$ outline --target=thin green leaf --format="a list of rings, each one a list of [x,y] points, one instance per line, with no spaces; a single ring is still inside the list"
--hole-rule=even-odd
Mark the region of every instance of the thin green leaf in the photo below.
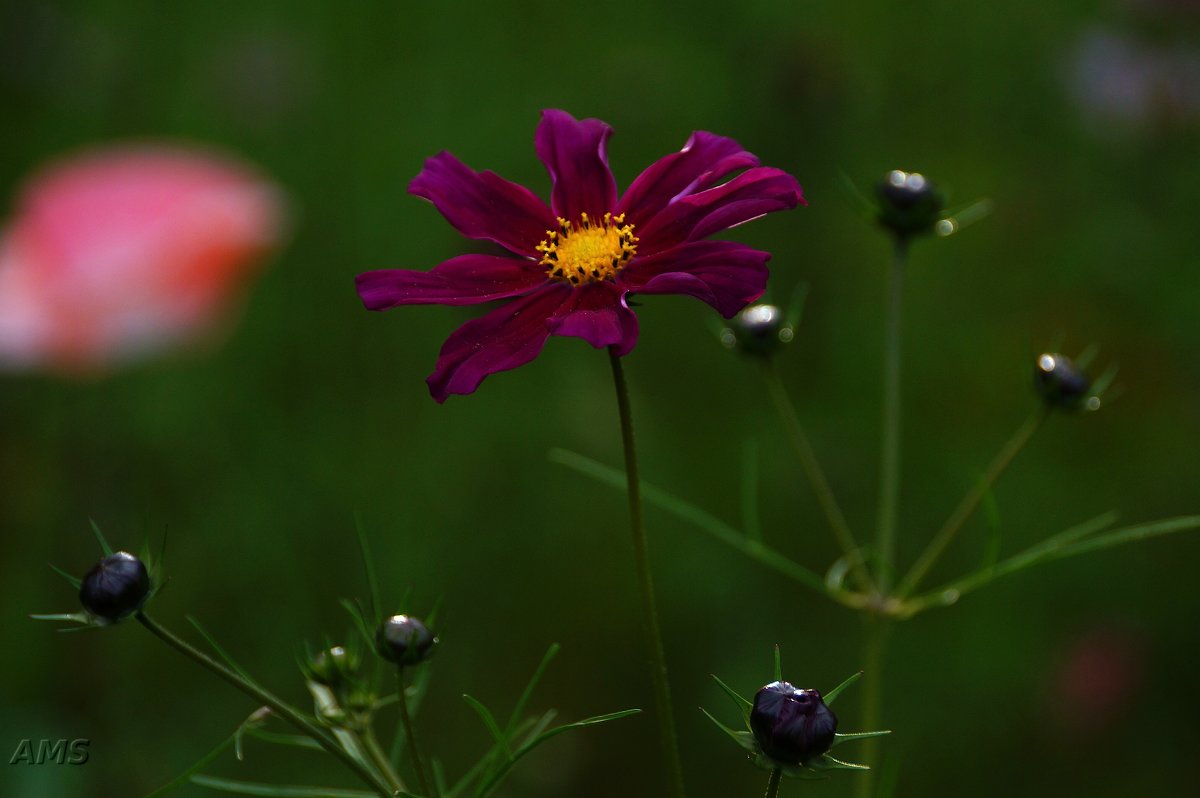
[[[647,503],[689,522],[719,541],[736,549],[752,559],[818,592],[838,598],[838,594],[831,594],[821,576],[761,543],[749,539],[739,531],[700,508],[650,484],[642,482],[642,497]],[[556,448],[550,450],[549,459],[601,483],[622,491],[627,489],[624,472],[616,470],[574,452]]]
[[[774,681],[782,681],[781,650],[778,643],[774,645]]]
[[[847,742],[884,736],[891,734],[891,730],[882,730],[882,731],[851,733],[835,733],[835,738],[831,747],[836,747]]]
[[[435,795],[440,796],[445,796],[448,789],[444,767],[439,759],[433,757],[430,762],[430,766],[433,778]]]
[[[67,581],[74,589],[79,590],[82,585],[82,581],[64,570],[48,562],[48,566],[55,572]]]
[[[939,221],[935,227],[935,231],[938,236],[945,237],[951,235],[972,224],[983,219],[991,213],[993,206],[991,201],[984,198],[948,215]]]
[[[795,287],[786,310],[785,319],[788,325],[794,328],[798,327],[801,323],[808,296],[810,289],[810,285],[806,282],[799,282]]]
[[[215,790],[253,796],[269,796],[275,798],[379,798],[376,794],[371,792],[324,787],[285,785],[276,785],[250,782],[200,775],[196,775],[191,778],[193,784]],[[409,793],[398,792],[400,798],[418,798]]]
[[[1186,516],[1124,527],[1102,534],[1095,534],[1098,530],[1111,524],[1112,513],[1109,513],[1067,530],[1000,563],[988,572],[976,573],[921,597],[913,602],[913,612],[932,606],[949,604],[965,593],[979,588],[997,579],[1037,565],[1133,542],[1143,541],[1170,534],[1200,528],[1200,516]]]
[[[483,721],[496,742],[500,744],[506,751],[508,747],[508,739],[504,731],[501,730],[492,713],[478,700],[467,694],[463,694],[462,698],[480,717]]]
[[[518,700],[511,715],[505,730],[505,739],[511,739],[515,729],[524,714],[527,705],[535,689],[549,664],[558,653],[560,649],[559,643],[551,643]]]
[[[324,752],[325,750],[317,741],[304,735],[273,732],[262,729],[248,729],[246,733],[249,736],[267,743],[300,748],[316,751]]]
[[[527,735],[525,735],[523,740],[522,745],[542,735],[557,716],[557,710],[551,709],[545,712],[530,728]]]
[[[994,492],[985,486],[982,495],[982,510],[988,529],[988,533],[985,543],[981,568],[988,568],[993,567],[998,560],[1002,544],[1002,531],[999,511]]]
[[[33,620],[46,621],[67,621],[89,626],[100,626],[105,625],[93,623],[93,619],[85,612],[78,612],[74,613],[34,614],[27,616]]]
[[[741,490],[742,521],[746,537],[759,543],[763,542],[759,512],[759,476],[757,444],[751,437],[743,442],[741,477],[742,475]]]
[[[849,175],[839,169],[838,174],[839,184],[849,197],[858,212],[864,219],[873,221],[878,213],[878,206],[865,195]]]
[[[261,726],[270,715],[271,711],[269,707],[264,706],[256,710],[245,719],[234,732],[234,745],[236,758],[240,761],[244,760],[243,745],[243,735],[249,730]]]
[[[357,629],[367,643],[373,646],[374,642],[374,630],[372,624],[368,623],[360,603],[356,600],[343,598],[338,601],[345,610],[351,615]]]
[[[758,753],[758,749],[756,745],[752,734],[747,731],[740,731],[732,729],[724,724],[703,708],[699,709],[719,728],[724,732],[740,746],[751,753]]]
[[[832,704],[837,697],[847,688],[860,679],[863,675],[863,671],[859,671],[846,679],[832,690],[824,695],[824,701],[826,705]]]
[[[556,727],[544,732],[522,746],[485,781],[476,792],[477,798],[481,798],[497,787],[515,764],[526,755],[548,740],[565,732],[574,729],[596,725],[640,713],[641,709],[631,709],[593,717]]]
[[[841,761],[827,754],[824,754],[817,760],[819,764],[815,765],[819,769],[864,771],[871,770],[869,766]]]
[[[370,602],[369,606],[371,617],[378,622],[382,617],[382,609],[379,585],[368,541],[360,514],[355,513],[355,526],[357,534],[358,542],[368,584]]]
[[[1048,552],[1045,557],[1046,561],[1060,559],[1109,548],[1127,543],[1143,541],[1179,532],[1200,528],[1200,515],[1194,515],[1136,525],[1112,531]]]
[[[187,783],[196,772],[206,767],[216,759],[235,742],[237,732],[224,740],[181,774],[166,784],[148,794],[145,798],[160,798],[172,792]]]
[[[95,520],[89,519],[92,530],[99,543],[103,553],[106,557],[112,555],[114,551]]]
[[[740,712],[748,719],[750,710],[753,705],[752,701],[743,697],[714,674],[709,674],[718,685],[734,702]]]
[[[251,684],[257,684],[253,678],[232,658],[216,640],[201,624],[195,616],[185,615],[186,620],[191,624],[210,646],[225,662],[232,669],[247,682]]]

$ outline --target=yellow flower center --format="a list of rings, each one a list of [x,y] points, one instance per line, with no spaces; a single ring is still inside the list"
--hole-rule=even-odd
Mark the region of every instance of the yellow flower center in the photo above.
[[[559,217],[559,230],[547,230],[547,237],[535,248],[544,254],[540,262],[549,277],[576,285],[615,279],[616,275],[636,253],[638,238],[633,235],[633,224],[624,224],[624,213],[615,217],[606,212],[602,220],[591,220],[585,212],[577,224]]]

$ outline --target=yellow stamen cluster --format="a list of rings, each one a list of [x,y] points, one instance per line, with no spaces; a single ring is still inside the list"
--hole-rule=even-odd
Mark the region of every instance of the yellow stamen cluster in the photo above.
[[[586,212],[577,224],[559,217],[559,230],[547,230],[547,237],[535,248],[544,254],[540,262],[550,277],[577,285],[615,279],[616,275],[636,253],[638,238],[633,235],[633,224],[624,224],[624,214],[614,216],[606,212],[602,220],[591,220]]]

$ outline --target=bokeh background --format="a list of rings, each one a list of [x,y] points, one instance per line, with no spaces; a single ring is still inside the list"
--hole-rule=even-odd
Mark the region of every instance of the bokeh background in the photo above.
[[[995,213],[956,236],[915,247],[907,296],[902,557],[911,558],[1033,403],[1027,380],[1031,353],[1059,339],[1068,352],[1100,343],[1100,363],[1119,362],[1122,397],[1097,415],[1054,418],[995,491],[1007,553],[1109,508],[1130,522],[1199,511],[1200,293],[1200,9],[1187,0],[972,4],[931,1],[558,4],[528,0],[468,4],[221,0],[200,4],[9,0],[0,6],[0,207],[39,163],[86,145],[132,138],[207,143],[244,156],[281,184],[290,199],[291,230],[225,341],[97,377],[0,376],[1,749],[24,738],[91,738],[85,767],[0,765],[3,796],[137,796],[168,780],[232,731],[253,706],[133,626],[62,636],[25,615],[74,609],[75,597],[45,562],[82,574],[97,557],[89,517],[123,548],[168,536],[169,587],[155,604],[157,617],[182,631],[196,614],[250,670],[291,699],[305,700],[294,662],[301,643],[348,629],[338,598],[367,592],[352,531],[361,513],[392,602],[411,586],[416,612],[442,599],[442,646],[421,724],[424,746],[460,773],[489,738],[459,694],[467,691],[504,712],[550,641],[565,646],[534,705],[572,718],[650,704],[622,496],[547,461],[552,446],[620,464],[615,408],[605,355],[574,339],[553,339],[533,365],[489,379],[476,395],[435,405],[423,385],[441,342],[472,310],[427,307],[370,315],[354,296],[353,275],[373,267],[430,267],[467,246],[429,205],[404,193],[425,158],[441,149],[548,194],[531,142],[540,109],[558,106],[614,125],[609,157],[620,186],[700,127],[728,135],[802,181],[811,206],[736,230],[737,239],[774,251],[772,296],[785,300],[800,282],[812,288],[803,323],[780,366],[853,525],[863,535],[874,523],[884,280],[888,246],[841,189],[841,173],[866,186],[891,168],[919,169],[952,190],[957,203],[989,196]],[[1194,788],[1200,680],[1196,675],[1198,536],[1185,535],[1033,570],[903,625],[893,639],[886,677],[886,750],[900,766],[898,795],[1182,795]],[[710,671],[747,693],[768,680],[771,644],[782,644],[787,678],[826,690],[862,665],[859,618],[728,552],[683,523],[651,509],[652,549],[689,782],[695,795],[757,794],[764,779],[695,708],[701,704],[735,720]],[[642,341],[627,360],[645,478],[737,523],[740,451],[748,438],[759,442],[763,521],[770,542],[820,571],[838,554],[768,406],[756,368],[718,346],[711,310],[687,298],[649,297],[640,310]],[[657,794],[654,724],[650,715],[555,740],[512,775],[509,796]],[[348,784],[323,761],[258,745],[242,764],[226,756],[209,771],[234,778]],[[986,526],[975,518],[937,573],[946,579],[980,561]],[[789,794],[848,795],[851,778],[784,786]],[[856,728],[861,696],[851,691],[838,705],[845,730]]]

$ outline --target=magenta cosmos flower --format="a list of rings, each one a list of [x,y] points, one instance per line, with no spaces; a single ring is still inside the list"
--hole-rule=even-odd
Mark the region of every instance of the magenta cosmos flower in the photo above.
[[[606,143],[612,128],[598,119],[577,120],[561,110],[546,110],[537,129],[534,144],[553,181],[550,207],[527,189],[489,171],[475,172],[446,151],[429,159],[408,190],[429,201],[465,237],[494,241],[514,256],[471,254],[456,256],[429,271],[379,270],[357,276],[358,293],[368,310],[383,310],[410,304],[472,305],[497,300],[512,300],[459,328],[446,340],[428,384],[433,398],[441,403],[451,394],[471,394],[489,374],[515,368],[536,358],[550,335],[574,336],[623,356],[635,346],[638,320],[628,305],[629,294],[686,294],[698,298],[729,318],[764,293],[769,253],[732,242],[702,239],[765,214],[804,203],[800,184],[785,171],[759,166],[758,159],[731,139],[701,131],[693,133],[682,150],[662,158],[642,172],[620,198],[607,162]]]

